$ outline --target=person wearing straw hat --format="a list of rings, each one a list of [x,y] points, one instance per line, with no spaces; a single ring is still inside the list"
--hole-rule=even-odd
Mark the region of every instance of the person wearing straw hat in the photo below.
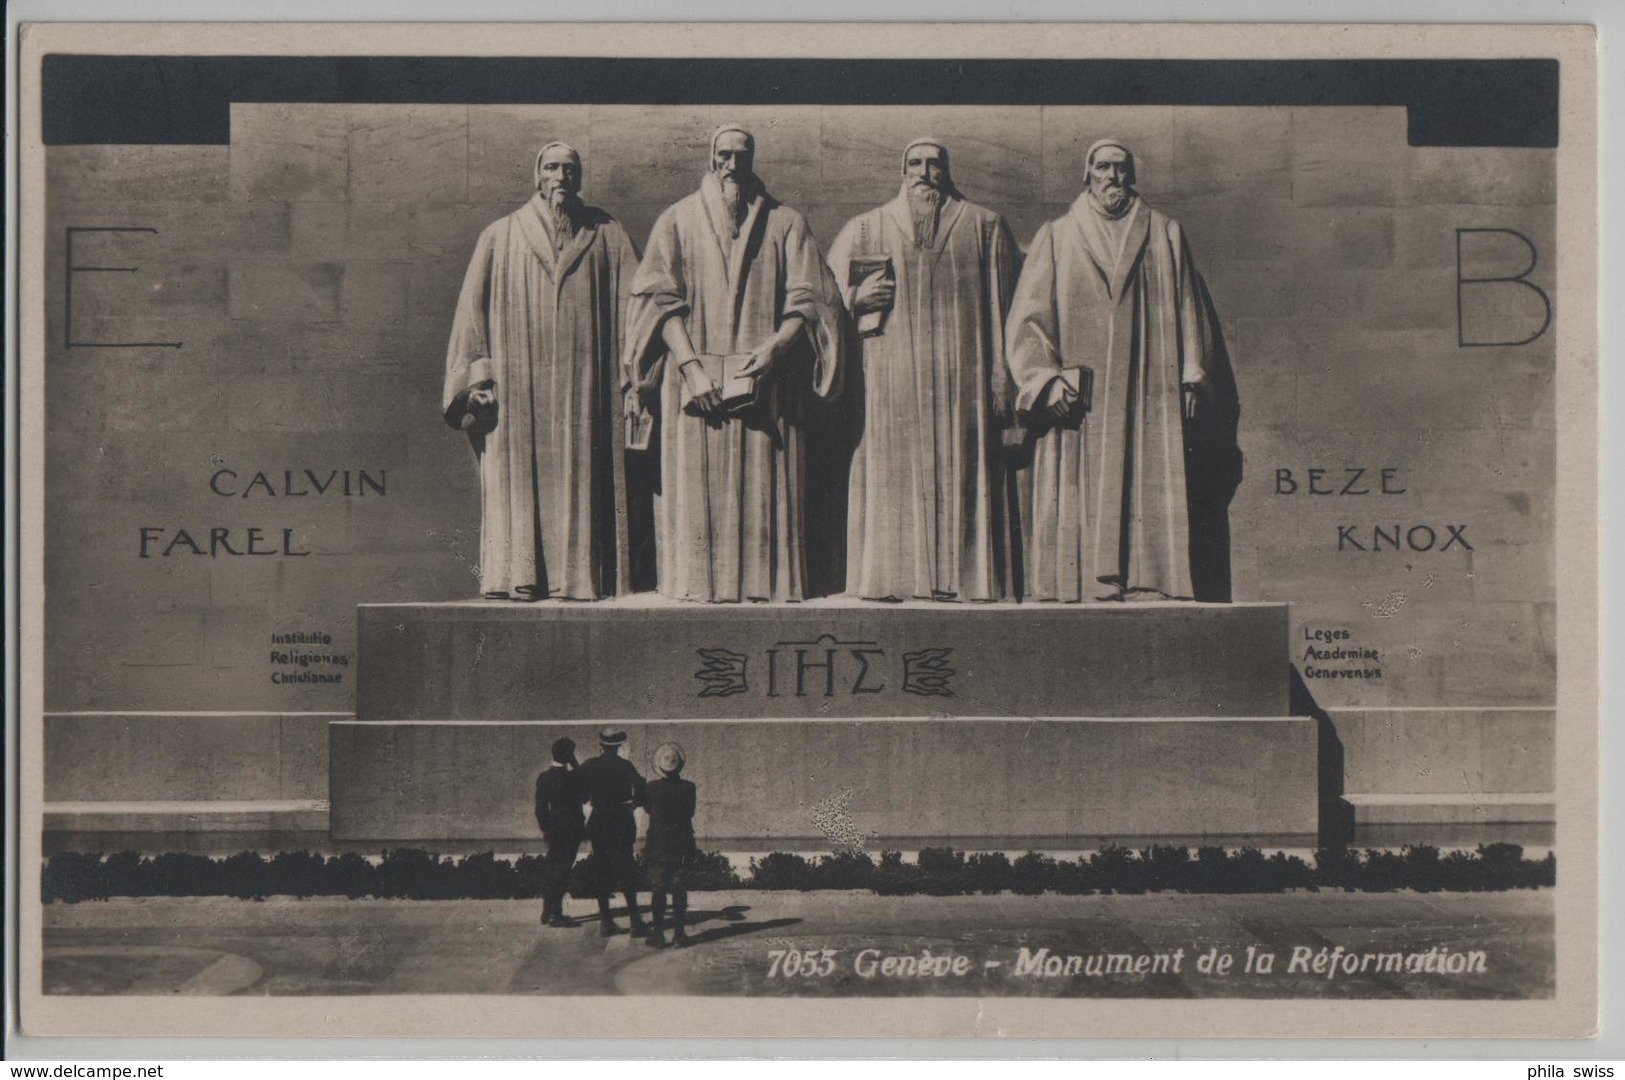
[[[649,819],[644,852],[650,887],[653,925],[648,941],[651,946],[664,947],[666,942],[664,933],[668,894],[671,902],[673,943],[681,948],[690,942],[685,930],[688,873],[696,851],[693,820],[697,804],[697,785],[681,777],[686,760],[683,748],[675,742],[666,742],[653,751],[652,763],[659,776],[649,782],[647,794]]]
[[[593,877],[600,916],[600,933],[607,937],[618,932],[610,913],[610,895],[619,890],[626,902],[632,934],[640,937],[645,931],[636,902],[637,871],[634,852],[637,830],[634,809],[646,805],[646,781],[633,764],[619,755],[628,735],[622,728],[606,727],[600,733],[600,754],[584,763],[578,772],[581,800],[592,807],[586,823],[586,835],[592,846]]]
[[[619,368],[632,277],[639,253],[619,222],[581,199],[581,156],[568,144],[554,141],[543,147],[534,160],[535,193],[525,205],[486,228],[477,241],[456,307],[447,352],[442,408],[445,423],[466,433],[473,449],[481,496],[479,579],[485,596],[528,601],[555,598],[594,600],[631,591],[623,401]]]

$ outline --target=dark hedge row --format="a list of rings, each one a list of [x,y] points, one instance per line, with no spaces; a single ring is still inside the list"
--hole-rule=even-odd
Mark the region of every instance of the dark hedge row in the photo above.
[[[917,863],[905,863],[898,852],[882,852],[878,865],[864,854],[840,854],[812,860],[779,852],[754,861],[744,887],[768,889],[867,889],[884,895],[1041,894],[1132,894],[1169,891],[1199,893],[1276,893],[1290,890],[1332,888],[1361,891],[1485,891],[1538,887],[1555,883],[1555,856],[1532,862],[1517,844],[1490,844],[1472,853],[1454,851],[1444,855],[1428,845],[1407,846],[1400,851],[1328,849],[1316,851],[1313,866],[1298,857],[1278,852],[1268,856],[1254,847],[1232,851],[1222,848],[1157,845],[1138,850],[1111,845],[1073,862],[1030,851],[1012,861],[1002,852],[966,854],[944,848],[921,849]]]
[[[905,863],[899,852],[882,852],[878,862],[862,852],[812,857],[777,852],[750,861],[749,873],[741,877],[721,854],[701,853],[690,874],[691,890],[868,890],[883,895],[1038,894],[1048,892],[1071,895],[1175,891],[1195,893],[1274,893],[1298,889],[1480,891],[1549,886],[1555,883],[1555,856],[1533,862],[1515,844],[1490,844],[1470,853],[1410,845],[1400,851],[1321,849],[1312,864],[1280,852],[1267,856],[1258,850],[1153,846],[1138,850],[1111,846],[1071,862],[1031,851],[1011,861],[1004,853],[966,853],[944,848],[923,848],[916,863]],[[175,853],[146,857],[128,851],[111,855],[63,853],[50,856],[41,877],[43,902],[150,896],[219,896],[254,899],[271,896],[434,899],[506,899],[538,897],[541,880],[541,858],[524,854],[512,862],[485,852],[454,859],[417,849],[396,849],[374,861],[353,853],[327,857],[307,852],[280,853],[269,858],[250,852],[222,858]],[[591,897],[591,858],[575,866],[569,890],[576,897]]]

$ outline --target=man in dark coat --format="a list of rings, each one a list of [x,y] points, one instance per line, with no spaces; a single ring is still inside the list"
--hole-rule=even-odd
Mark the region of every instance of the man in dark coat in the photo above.
[[[548,926],[562,927],[573,925],[563,914],[562,905],[567,883],[585,832],[574,742],[567,737],[556,740],[551,747],[552,763],[537,776],[535,791],[535,812],[538,825],[547,843],[544,861],[542,923]]]
[[[647,943],[654,947],[665,947],[664,925],[668,892],[671,898],[673,919],[673,943],[680,947],[690,944],[684,926],[687,907],[687,877],[696,850],[693,823],[697,802],[696,785],[680,776],[686,760],[682,749],[677,743],[666,743],[657,748],[652,760],[660,776],[648,783],[647,798],[649,822],[645,848],[645,857],[650,879],[652,912],[654,928]]]
[[[601,754],[582,765],[577,774],[581,800],[593,808],[586,824],[586,834],[591,843],[602,936],[610,936],[618,932],[610,915],[609,899],[612,892],[621,891],[628,907],[632,934],[641,935],[645,930],[636,903],[636,864],[633,850],[636,838],[634,808],[647,805],[645,780],[633,765],[619,755],[627,737],[625,730],[606,728],[600,734]]]

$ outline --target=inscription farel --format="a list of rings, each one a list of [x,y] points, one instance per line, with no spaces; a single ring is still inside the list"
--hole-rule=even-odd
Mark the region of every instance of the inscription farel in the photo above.
[[[210,558],[245,556],[303,557],[311,554],[310,550],[298,550],[295,545],[293,528],[282,528],[280,544],[269,538],[272,530],[256,526],[235,532],[232,528],[216,526],[208,529],[206,536],[203,530],[196,530],[196,536],[185,528],[177,528],[170,532],[166,527],[144,526],[140,528],[139,557],[143,559],[154,557],[167,558],[176,555],[204,556]]]

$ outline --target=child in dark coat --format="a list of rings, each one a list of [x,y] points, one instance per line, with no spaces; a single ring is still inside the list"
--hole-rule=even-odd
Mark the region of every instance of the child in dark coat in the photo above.
[[[568,881],[583,839],[585,827],[576,769],[575,742],[568,738],[560,738],[551,745],[551,765],[538,775],[535,786],[535,818],[547,844],[543,867],[543,908],[541,920],[544,925],[558,927],[574,925],[563,915],[563,903]]]
[[[653,928],[647,942],[653,947],[665,947],[665,919],[668,894],[671,899],[673,919],[673,943],[680,947],[690,944],[684,926],[687,907],[687,873],[696,851],[693,823],[697,802],[697,787],[680,776],[686,760],[682,748],[674,743],[665,743],[654,751],[652,762],[659,775],[647,784],[648,826],[644,852],[651,892]]]

